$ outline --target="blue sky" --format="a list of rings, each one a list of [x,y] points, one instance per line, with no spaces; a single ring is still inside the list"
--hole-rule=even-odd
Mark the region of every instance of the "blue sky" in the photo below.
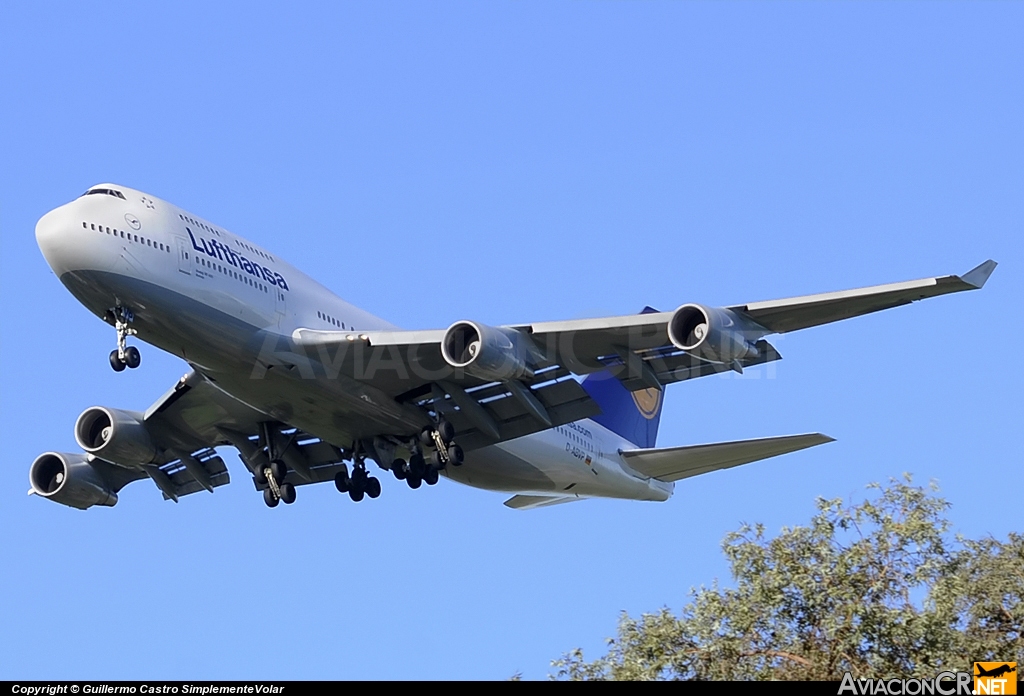
[[[1019,487],[1021,466],[1021,232],[1024,203],[1024,6],[1012,3],[247,3],[13,3],[0,26],[0,280],[4,302],[0,340],[0,418],[6,431],[0,524],[4,530],[0,678],[457,678],[545,677],[552,659],[577,646],[596,656],[620,613],[681,607],[690,588],[727,576],[719,541],[742,521],[763,522],[769,531],[808,520],[816,496],[859,498],[866,484],[908,471],[942,486],[956,530],[974,536],[1021,531],[1021,511],[993,503],[986,490]],[[235,484],[171,504],[144,482],[125,489],[116,508],[78,512],[26,495],[28,465],[43,450],[74,451],[73,420],[91,404],[143,410],[188,369],[180,360],[144,347],[142,369],[115,375],[106,363],[114,332],[82,308],[53,276],[35,245],[33,225],[46,212],[105,180],[135,187],[185,207],[282,255],[346,299],[407,328],[437,328],[463,318],[494,324],[673,308],[685,302],[737,303],[961,272],[990,257],[1001,263],[987,288],[777,338],[781,364],[670,387],[659,440],[662,446],[818,431],[837,437],[831,445],[683,482],[668,503],[590,501],[530,512],[504,509],[502,496],[449,483],[413,491],[386,477],[381,499],[354,505],[327,486],[304,488],[297,505],[268,511],[234,455],[227,457]]]

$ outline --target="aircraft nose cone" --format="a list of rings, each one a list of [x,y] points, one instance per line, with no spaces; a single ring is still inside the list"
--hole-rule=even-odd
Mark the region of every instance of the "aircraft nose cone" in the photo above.
[[[35,230],[37,243],[48,264],[58,276],[70,269],[70,242],[69,237],[70,231],[67,225],[67,217],[62,208],[58,208],[44,215],[37,223]]]

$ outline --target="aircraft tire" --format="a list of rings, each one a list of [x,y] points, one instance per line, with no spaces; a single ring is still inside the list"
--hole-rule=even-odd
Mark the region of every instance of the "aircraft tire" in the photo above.
[[[358,502],[362,500],[364,496],[364,491],[360,488],[353,488],[348,491],[349,496],[353,502]]]
[[[121,372],[126,368],[126,364],[120,360],[117,350],[113,350],[110,354],[109,358],[112,369],[116,372]]]
[[[350,489],[350,480],[348,474],[347,469],[341,469],[335,476],[335,486],[340,493],[347,493]]]
[[[391,470],[397,480],[404,480],[407,474],[405,469],[406,463],[404,459],[398,458],[392,463]]]
[[[435,451],[431,455],[431,467],[428,468],[437,469],[441,469],[445,467],[445,463],[442,458],[440,451]]]
[[[407,477],[406,481],[410,488],[414,489],[418,489],[422,483],[422,478],[411,474]]]
[[[381,495],[381,485],[379,480],[375,477],[368,477],[366,484],[366,493],[371,499],[375,499]]]
[[[283,482],[287,476],[288,472],[288,467],[282,460],[274,460],[271,464],[271,470],[275,479],[279,484]]]
[[[409,471],[407,476],[413,476],[421,478],[426,469],[426,465],[422,454],[414,454],[409,461]]]
[[[431,467],[427,471],[423,478],[424,482],[431,486],[435,485],[438,481],[439,477],[438,469]]]
[[[263,493],[264,502],[268,507],[273,508],[277,506],[279,502],[279,500],[273,493],[272,489],[266,488]]]
[[[134,346],[128,346],[125,352],[125,363],[128,368],[135,369],[141,364],[141,355],[138,349]]]
[[[296,498],[296,490],[293,484],[285,483],[280,486],[281,500],[286,504],[291,504],[295,502]]]
[[[261,464],[254,473],[254,479],[259,486],[267,485],[267,479],[264,470],[264,468]]]
[[[447,421],[441,421],[438,425],[437,429],[442,441],[446,444],[450,443],[454,439],[455,433],[454,425]]]
[[[449,462],[455,466],[460,466],[464,461],[464,451],[458,444],[451,444],[447,451]]]

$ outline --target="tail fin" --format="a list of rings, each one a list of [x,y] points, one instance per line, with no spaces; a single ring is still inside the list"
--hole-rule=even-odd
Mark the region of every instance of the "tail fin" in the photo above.
[[[640,448],[655,448],[664,395],[663,391],[651,388],[630,393],[608,370],[588,374],[581,384],[588,393],[601,408],[602,413],[591,419],[621,436]]]
[[[581,384],[602,410],[601,414],[591,419],[641,448],[655,448],[663,401],[664,392],[653,388],[632,392],[627,391],[620,381],[608,371],[602,371],[589,374]],[[659,313],[656,309],[646,305],[639,314]]]

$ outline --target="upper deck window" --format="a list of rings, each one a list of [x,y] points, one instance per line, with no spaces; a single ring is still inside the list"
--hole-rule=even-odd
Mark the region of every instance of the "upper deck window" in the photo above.
[[[103,194],[107,195],[111,195],[119,198],[123,200],[126,200],[125,196],[119,191],[113,189],[101,188],[94,188],[86,191],[83,195]]]

